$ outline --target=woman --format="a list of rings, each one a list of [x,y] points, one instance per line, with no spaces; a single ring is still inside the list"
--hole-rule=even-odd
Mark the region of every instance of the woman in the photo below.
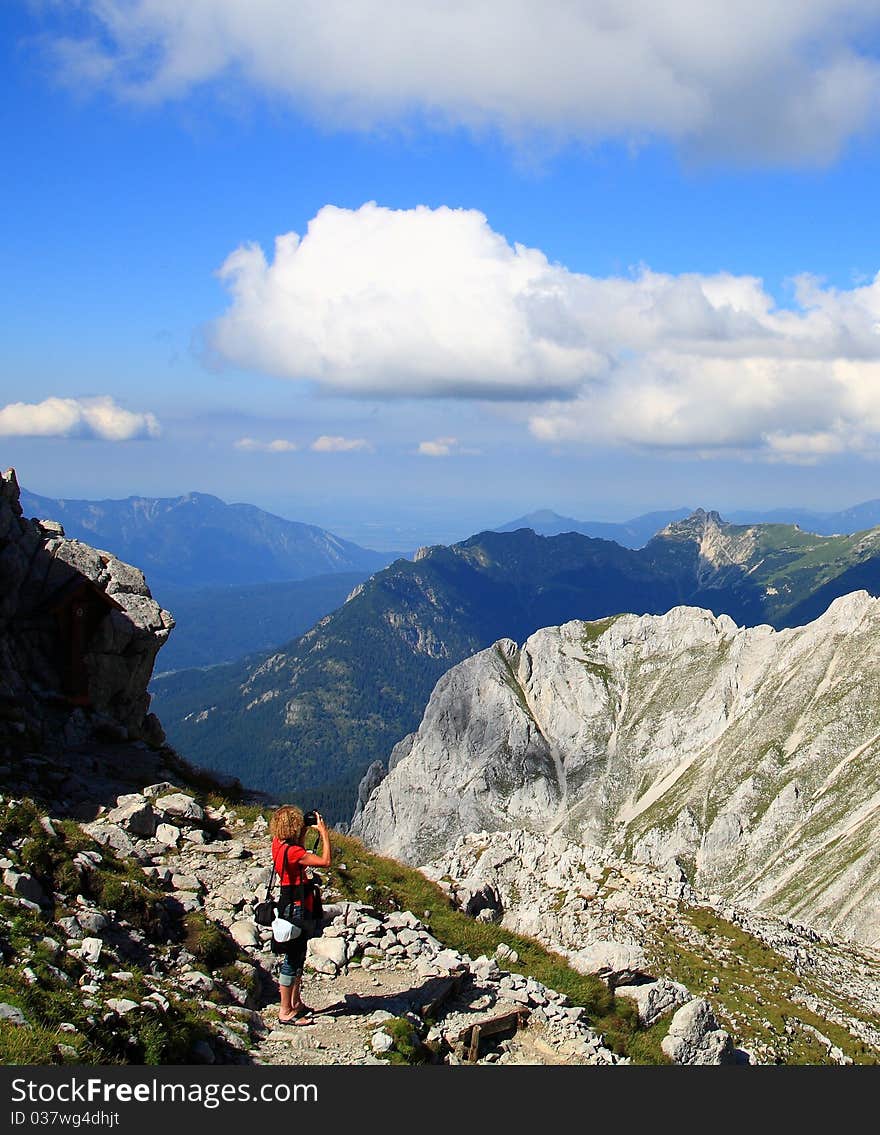
[[[272,857],[280,883],[279,909],[283,912],[287,905],[300,899],[305,867],[328,867],[331,863],[331,847],[328,829],[322,816],[315,812],[315,826],[321,838],[321,854],[309,853],[303,845],[307,829],[301,808],[286,805],[277,809],[271,818],[269,829],[272,836]],[[280,967],[279,978],[280,1005],[278,1019],[281,1024],[307,1025],[312,1022],[312,1011],[301,999],[302,978],[307,946],[307,935],[303,934],[290,943]],[[311,893],[305,891],[306,909],[311,909]]]

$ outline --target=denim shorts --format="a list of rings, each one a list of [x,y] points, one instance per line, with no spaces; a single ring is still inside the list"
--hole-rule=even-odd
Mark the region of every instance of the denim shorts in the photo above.
[[[283,956],[279,971],[279,980],[281,985],[291,985],[296,978],[302,975],[305,961],[308,939],[302,936],[291,943],[291,948]]]

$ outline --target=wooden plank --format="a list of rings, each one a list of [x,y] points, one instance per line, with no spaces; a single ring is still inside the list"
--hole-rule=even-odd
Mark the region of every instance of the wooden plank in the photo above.
[[[474,1063],[477,1061],[479,1052],[479,1044],[481,1036],[481,1027],[478,1023],[477,1025],[472,1026],[470,1041],[467,1052],[466,1058],[469,1063]]]
[[[514,1032],[526,1023],[530,1014],[530,1010],[523,1008],[481,1023],[482,1036],[495,1035],[510,1029]]]
[[[466,1044],[470,1031],[479,1024],[483,1036],[493,1035],[507,1028],[517,1029],[526,1023],[530,1014],[530,1010],[524,1007],[492,1018],[484,1018],[474,1024],[466,1026],[459,1034],[458,1040]]]
[[[492,1018],[486,1019],[465,1027],[458,1035],[458,1041],[463,1047],[464,1058],[471,1063],[477,1060],[480,1041],[484,1038],[498,1035],[507,1031],[514,1033],[526,1024],[530,1015],[530,1009],[522,1008]]]

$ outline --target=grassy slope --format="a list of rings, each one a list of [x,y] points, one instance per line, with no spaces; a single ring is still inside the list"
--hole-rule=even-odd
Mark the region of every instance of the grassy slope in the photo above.
[[[785,1064],[831,1064],[825,1048],[809,1029],[816,1028],[856,1064],[880,1064],[880,1054],[839,1025],[819,1016],[799,1001],[815,989],[811,979],[795,972],[788,960],[736,925],[706,907],[680,911],[691,930],[688,941],[670,936],[659,940],[652,956],[657,969],[673,979],[683,982],[695,995],[709,997],[722,1024],[764,1062],[785,1049]],[[843,996],[836,997],[840,1008],[845,1009]]]
[[[787,959],[710,909],[682,907],[679,913],[688,936],[661,936],[653,953],[656,973],[685,983],[695,996],[707,996],[736,1041],[761,1054],[786,1052],[785,1063],[819,1064],[831,1062],[826,1052],[804,1025],[812,1026],[831,1039],[855,1063],[879,1063],[880,1055],[845,1029],[819,1016],[796,1001],[797,990],[813,991],[811,979],[795,973]],[[477,922],[451,907],[442,890],[415,870],[367,851],[357,840],[334,833],[334,867],[327,875],[327,883],[347,898],[369,901],[381,910],[408,909],[425,918],[433,934],[446,945],[471,956],[491,955],[502,941],[517,951],[520,961],[509,967],[568,995],[572,1003],[586,1006],[591,1022],[614,1050],[639,1063],[667,1063],[659,1047],[669,1023],[667,1016],[650,1029],[639,1027],[631,1000],[614,997],[600,979],[574,971],[562,957],[533,940],[491,924]]]
[[[140,1011],[128,1016],[124,1030],[103,1019],[103,1006],[94,1010],[76,983],[86,970],[76,955],[65,952],[64,934],[46,914],[23,909],[4,893],[0,893],[0,942],[3,958],[0,967],[0,1000],[22,1009],[30,1028],[0,1022],[0,1064],[83,1063],[90,1064],[151,1063],[187,1063],[193,1043],[206,1035],[206,1012],[191,997],[175,995],[166,1013]],[[35,875],[49,892],[56,889],[73,897],[81,891],[159,944],[169,935],[183,940],[188,927],[168,924],[160,893],[149,888],[137,864],[116,858],[109,849],[97,845],[72,821],[55,821],[57,837],[50,838],[40,824],[41,809],[26,801],[13,805],[0,805],[4,852],[19,868]],[[98,1005],[108,996],[142,1001],[155,985],[138,965],[122,970],[107,960]],[[101,854],[100,868],[83,876],[72,861],[83,850]],[[33,976],[29,981],[25,975],[24,957]],[[53,916],[69,912],[56,906]]]

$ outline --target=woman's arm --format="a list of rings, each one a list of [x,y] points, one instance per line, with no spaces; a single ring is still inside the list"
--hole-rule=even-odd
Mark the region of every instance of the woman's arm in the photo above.
[[[326,867],[330,866],[332,853],[329,833],[325,822],[320,813],[316,813],[316,827],[321,838],[321,854],[307,852],[297,861],[303,866]]]

